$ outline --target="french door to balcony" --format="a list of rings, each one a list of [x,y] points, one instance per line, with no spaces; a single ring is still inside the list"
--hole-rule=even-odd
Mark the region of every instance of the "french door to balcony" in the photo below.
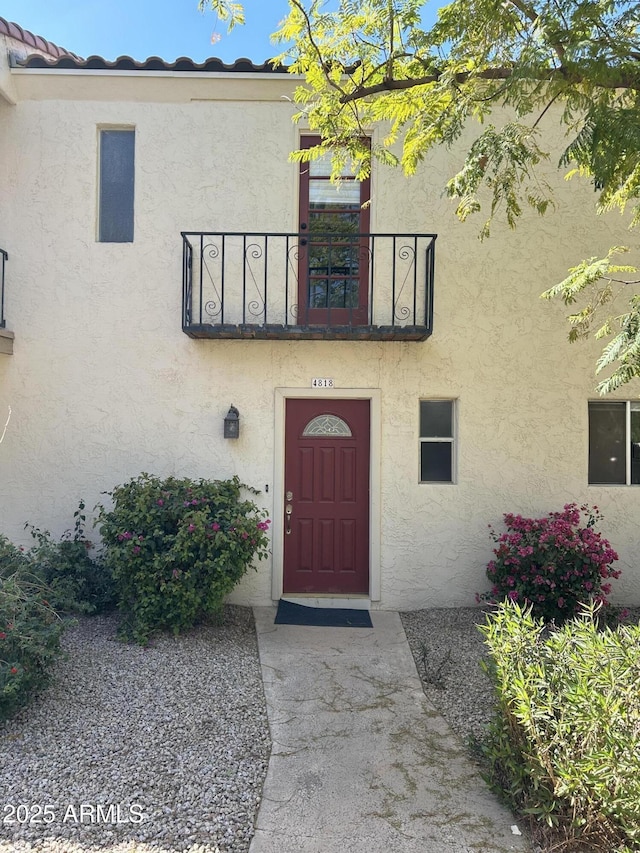
[[[370,180],[358,181],[346,167],[339,185],[331,182],[331,156],[327,154],[321,158],[300,164],[300,219],[299,223],[300,243],[298,270],[299,291],[298,315],[301,325],[343,326],[368,324],[370,254],[369,239],[369,208],[362,205],[370,198]],[[302,136],[301,148],[310,148],[320,143],[322,138],[315,136]]]

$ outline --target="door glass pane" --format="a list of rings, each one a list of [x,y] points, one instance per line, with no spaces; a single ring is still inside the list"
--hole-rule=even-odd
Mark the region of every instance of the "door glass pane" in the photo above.
[[[359,233],[360,217],[358,212],[349,212],[323,211],[314,209],[309,212],[309,229],[312,233],[320,235],[335,236],[336,241]]]
[[[322,414],[312,419],[305,427],[303,431],[303,436],[317,436],[352,437],[350,426],[342,419],[334,415],[328,414]]]
[[[589,473],[588,480],[590,484],[624,484],[626,480],[626,403],[606,403],[594,402],[589,404]]]
[[[359,304],[359,279],[321,279],[311,278],[309,285],[309,304],[311,308],[357,308]]]
[[[331,242],[313,243],[309,245],[309,275],[357,275],[359,271],[359,262],[360,246],[356,244],[338,244]]]
[[[334,184],[327,180],[315,180],[311,179],[309,185],[309,201],[312,208],[318,206],[325,207],[360,207],[360,183],[352,180],[343,180],[338,184]]]
[[[357,279],[335,279],[330,282],[329,293],[330,291],[330,307],[335,308],[353,308],[358,306],[359,282]]]
[[[309,285],[309,308],[327,308],[327,299],[328,281],[325,279],[311,279]]]
[[[421,481],[452,482],[452,442],[421,442]]]
[[[640,403],[631,403],[631,484],[640,484]]]
[[[336,215],[336,213],[309,211],[309,230],[314,242],[330,242],[335,245],[346,242],[348,247],[352,245],[351,241],[360,231],[360,216],[356,213],[351,213]]]
[[[453,411],[452,401],[420,401],[420,436],[433,438],[438,437],[453,437],[452,411]]]
[[[320,157],[308,162],[310,176],[323,176],[327,177],[331,176],[333,170],[332,165],[332,154],[329,151]],[[341,172],[341,176],[352,176],[351,164],[349,158]]]

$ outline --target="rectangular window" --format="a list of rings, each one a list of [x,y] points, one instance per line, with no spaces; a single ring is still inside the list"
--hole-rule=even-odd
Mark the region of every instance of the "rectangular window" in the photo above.
[[[135,155],[135,131],[131,129],[127,130],[110,130],[100,130],[99,139],[99,202],[98,241],[103,242],[133,242],[134,230],[134,177]]]
[[[448,400],[422,400],[420,404],[420,482],[443,482],[452,483],[454,479],[455,453],[455,422],[454,401]]]
[[[614,485],[640,484],[640,403],[627,401],[619,402],[589,402],[589,465],[588,480],[589,484]]]

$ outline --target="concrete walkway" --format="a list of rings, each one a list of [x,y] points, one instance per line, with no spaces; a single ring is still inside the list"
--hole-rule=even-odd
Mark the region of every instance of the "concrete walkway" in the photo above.
[[[501,853],[531,850],[524,838],[513,835],[510,827],[515,821],[491,794],[444,721],[425,698],[398,613],[373,611],[374,628],[327,628],[274,625],[275,608],[254,608],[273,749],[250,853]]]

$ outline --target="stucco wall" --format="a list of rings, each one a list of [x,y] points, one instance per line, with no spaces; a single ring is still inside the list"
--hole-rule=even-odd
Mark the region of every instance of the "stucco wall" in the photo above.
[[[619,217],[595,220],[591,188],[558,179],[557,209],[543,219],[527,215],[515,233],[497,225],[489,242],[477,241],[478,221],[460,225],[441,189],[461,156],[438,151],[412,180],[392,171],[374,171],[371,230],[438,232],[434,334],[427,342],[194,341],[180,329],[181,230],[286,231],[297,229],[297,170],[286,160],[300,133],[291,123],[288,78],[232,82],[235,100],[229,100],[224,79],[96,77],[96,100],[88,100],[92,77],[21,72],[14,78],[20,98],[14,107],[0,103],[0,246],[8,250],[6,316],[16,336],[13,356],[0,357],[0,422],[9,405],[14,413],[0,452],[0,528],[15,541],[24,541],[25,520],[63,533],[81,496],[91,508],[104,491],[144,470],[161,475],[225,477],[234,473],[263,491],[258,500],[279,523],[283,507],[273,505],[275,470],[274,400],[276,387],[309,389],[312,376],[332,376],[338,388],[381,389],[380,474],[381,607],[403,609],[473,603],[475,591],[486,588],[484,568],[492,550],[486,524],[499,524],[503,512],[543,513],[573,500],[599,504],[606,516],[605,532],[620,551],[623,577],[616,586],[618,599],[640,605],[639,487],[587,487],[587,400],[595,398],[593,368],[596,346],[567,344],[563,305],[541,302],[538,294],[577,260],[626,239]],[[106,125],[136,127],[135,241],[131,244],[96,243],[97,127]],[[419,484],[418,400],[431,397],[458,400],[458,469],[456,485]],[[271,564],[263,562],[233,594],[236,601],[266,604],[271,598]],[[242,435],[237,442],[222,440],[222,420],[231,402],[242,412]],[[619,395],[622,400],[638,394],[638,386]]]
[[[16,102],[17,96],[12,76],[10,72],[10,57],[23,59],[32,54],[40,55],[50,60],[55,59],[66,51],[26,31],[21,32],[30,43],[19,38],[7,34],[7,32],[15,29],[14,24],[8,24],[9,30],[4,22],[0,28],[0,102],[4,101],[12,104]]]

